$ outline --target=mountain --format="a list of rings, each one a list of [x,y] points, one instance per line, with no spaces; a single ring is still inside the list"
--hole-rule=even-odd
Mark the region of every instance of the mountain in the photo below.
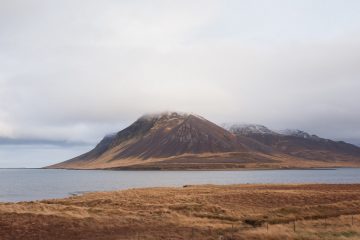
[[[249,128],[248,126],[233,125],[229,129],[229,131],[239,136],[245,136],[254,140],[262,143],[275,151],[284,153],[292,156],[310,160],[331,161],[357,161],[360,155],[360,148],[354,145],[340,141],[334,141],[327,139],[321,138],[315,135],[307,133],[307,132],[295,129],[282,130],[277,132],[267,129],[260,132],[254,127]],[[253,131],[249,131],[249,129],[254,129]]]
[[[233,124],[227,125],[229,124],[224,124],[223,127],[229,131],[236,134],[245,136],[253,134],[275,134],[277,133],[273,131],[262,125],[256,124]]]
[[[285,134],[278,133],[260,125],[233,125],[223,128],[197,115],[184,113],[166,112],[166,113],[147,115],[143,116],[128,127],[118,133],[105,136],[94,149],[84,154],[64,162],[47,167],[50,168],[99,169],[213,169],[246,168],[317,167],[351,166],[360,165],[360,148],[346,143],[316,138],[305,138],[301,135]]]
[[[279,133],[286,136],[291,136],[303,138],[308,139],[319,139],[319,137],[315,135],[311,135],[308,133],[301,130],[295,129],[287,129],[283,130],[280,130]]]

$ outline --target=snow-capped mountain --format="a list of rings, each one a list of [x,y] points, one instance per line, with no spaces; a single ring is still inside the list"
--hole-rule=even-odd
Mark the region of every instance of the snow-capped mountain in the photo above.
[[[300,160],[306,165],[310,161],[316,161],[319,166],[330,166],[338,166],[339,162],[347,166],[360,166],[360,148],[344,142],[338,142],[327,139],[323,139],[299,130],[286,130],[279,133],[259,124],[228,124],[221,127],[198,115],[173,112],[148,114],[141,117],[128,127],[114,134],[107,135],[90,151],[67,161],[51,166],[49,168],[102,169],[201,169],[220,169],[252,167],[257,166],[262,167],[281,167],[298,166]]]
[[[277,134],[277,133],[273,131],[262,125],[256,124],[223,124],[223,127],[229,131],[235,134],[247,135],[254,134]]]
[[[306,139],[319,139],[319,137],[315,135],[312,135],[304,131],[296,129],[284,129],[286,130],[281,130],[277,133],[279,133],[286,136],[291,136],[298,137]]]
[[[312,140],[321,139],[316,135],[310,134],[304,131],[296,129],[274,130],[272,130],[267,127],[263,125],[257,124],[223,124],[222,127],[231,132],[234,134],[247,136],[250,135],[254,134],[271,135],[279,135],[297,137],[307,139],[314,139]]]

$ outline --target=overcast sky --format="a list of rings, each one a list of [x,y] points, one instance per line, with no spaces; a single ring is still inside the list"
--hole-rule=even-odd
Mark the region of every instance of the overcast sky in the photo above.
[[[360,144],[360,0],[304,0],[300,1],[284,0],[233,0],[190,0],[169,1],[105,0],[0,0],[0,138],[27,139],[38,139],[52,143],[65,141],[74,142],[74,147],[61,145],[53,153],[61,152],[61,156],[66,156],[83,151],[81,142],[94,144],[105,134],[120,130],[145,113],[169,110],[195,113],[219,124],[226,122],[259,123],[274,129],[297,128],[328,138],[348,140]],[[14,149],[27,151],[25,147],[16,147],[0,143],[0,166],[39,166],[56,161],[47,159],[52,153],[48,147],[46,153],[17,159]]]

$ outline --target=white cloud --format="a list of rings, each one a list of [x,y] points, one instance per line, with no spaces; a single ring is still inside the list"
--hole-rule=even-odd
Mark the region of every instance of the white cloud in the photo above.
[[[95,142],[103,135],[123,127],[143,113],[171,110],[195,112],[219,123],[236,121],[261,123],[274,128],[296,127],[328,137],[337,138],[360,138],[359,133],[351,130],[359,128],[358,93],[360,72],[358,66],[360,56],[359,5],[357,1],[314,1],[291,2],[287,1],[255,1],[150,1],[60,1],[26,0],[20,1],[2,1],[0,7],[0,135],[57,139],[82,140]]]

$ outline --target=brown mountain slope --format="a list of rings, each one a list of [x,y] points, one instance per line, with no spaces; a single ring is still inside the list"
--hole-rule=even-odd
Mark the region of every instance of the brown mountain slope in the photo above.
[[[260,136],[241,134],[233,131],[229,131],[201,117],[191,114],[166,113],[155,115],[145,115],[128,127],[114,135],[107,136],[91,151],[72,159],[49,167],[54,168],[97,169],[115,168],[128,169],[204,169],[249,168],[309,167],[360,166],[360,153],[358,156],[356,148],[352,153],[350,149],[342,151],[335,151],[328,149],[333,159],[329,162],[321,153],[322,147],[304,148],[302,142],[293,141],[287,145],[306,149],[299,154],[295,154],[290,147],[284,149],[281,144],[285,141],[282,137],[274,135],[273,139],[267,139]],[[314,154],[310,157],[306,156],[307,150]]]
[[[334,161],[356,161],[360,159],[360,148],[354,145],[341,141],[337,141],[321,138],[315,135],[311,135],[305,132],[297,130],[294,132],[280,134],[270,130],[263,126],[262,127],[261,131],[249,131],[252,127],[249,125],[245,127],[231,127],[229,131],[238,136],[246,137],[262,143],[275,151],[293,156],[310,160]]]

